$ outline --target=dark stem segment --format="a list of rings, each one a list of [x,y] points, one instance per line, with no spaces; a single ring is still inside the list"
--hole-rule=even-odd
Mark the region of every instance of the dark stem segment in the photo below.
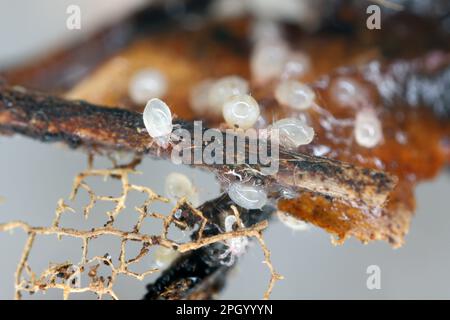
[[[143,123],[142,114],[126,110],[93,105],[83,101],[70,101],[16,87],[0,86],[0,131],[7,133],[19,133],[45,142],[62,141],[74,148],[82,146],[99,151],[120,150],[150,155],[161,158],[171,158],[172,145],[165,149],[160,148],[147,133]],[[396,183],[396,178],[385,172],[353,166],[342,162],[284,150],[280,148],[279,172],[269,177],[261,174],[259,165],[249,164],[247,156],[244,164],[238,164],[237,158],[233,165],[196,163],[189,164],[215,172],[218,176],[233,179],[234,175],[226,175],[230,170],[239,175],[249,178],[255,177],[260,179],[271,191],[289,188],[297,190],[304,189],[353,203],[361,203],[370,206],[381,206]],[[175,120],[175,124],[191,133],[193,143],[194,137],[194,127],[192,123]],[[194,148],[204,148],[205,144]]]
[[[150,300],[158,299],[162,300],[179,299],[210,299],[223,288],[229,272],[237,262],[237,258],[231,266],[223,265],[224,259],[220,257],[226,248],[222,243],[216,243],[184,254],[174,261],[168,269],[163,272],[155,282],[147,285],[147,292],[143,299]],[[235,205],[227,195],[222,195],[215,199],[207,202],[198,208],[203,214],[208,221],[203,235],[210,236],[218,234],[224,230],[224,220],[227,215],[232,214],[231,209],[231,205]],[[240,217],[244,225],[248,228],[264,220],[269,220],[276,209],[270,206],[266,206],[261,210],[246,210],[239,207]],[[198,221],[195,220],[186,220],[187,224],[191,227]],[[197,235],[194,233],[191,239],[195,240]]]
[[[210,299],[223,288],[228,272],[231,268],[220,264],[218,261],[214,264],[207,264],[205,261],[209,253],[208,247],[199,249],[185,254],[179,258],[166,270],[162,274],[154,283],[147,285],[147,292],[143,298],[145,300],[168,300],[191,299]]]

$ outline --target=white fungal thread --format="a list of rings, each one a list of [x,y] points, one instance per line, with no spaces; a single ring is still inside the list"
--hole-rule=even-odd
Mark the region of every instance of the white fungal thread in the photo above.
[[[146,69],[138,72],[131,78],[128,89],[131,100],[135,103],[141,105],[145,104],[149,100],[153,98],[161,98],[166,94],[168,85],[166,77],[159,71],[154,69]]]
[[[246,183],[242,183],[238,182],[230,185],[228,192],[228,194],[232,201],[241,207],[249,210],[252,209],[261,209],[267,202],[267,195],[265,191],[262,187],[253,185]]]
[[[171,112],[168,106],[161,100],[157,98],[154,98],[147,102],[147,103],[143,113],[143,119],[146,129],[149,134],[159,146],[163,148],[167,148],[171,140],[172,132],[173,131],[172,116]]]
[[[279,143],[287,148],[296,148],[302,145],[306,145],[312,142],[314,135],[314,129],[301,120],[294,118],[287,118],[274,122],[271,127],[271,130],[278,130]]]
[[[356,114],[355,124],[354,131],[354,136],[357,143],[361,146],[368,148],[372,148],[379,144],[383,137],[382,128],[381,123],[373,109],[363,109]]]
[[[278,84],[275,90],[275,97],[280,104],[287,106],[293,109],[302,111],[307,109],[311,107],[315,99],[315,94],[313,90],[308,86],[297,81],[293,80],[286,80],[288,81],[283,81]]]
[[[221,264],[228,266],[230,266],[234,264],[236,257],[240,257],[245,253],[249,243],[248,238],[244,236],[245,237],[237,237],[229,239],[224,241],[227,247],[224,253],[219,256],[219,259],[221,259]],[[224,222],[225,232],[231,232],[234,230],[234,226],[237,222],[237,217],[233,214],[226,217]],[[245,227],[243,224],[239,227]]]
[[[178,201],[182,198],[186,198],[192,205],[196,207],[200,204],[199,201],[199,195],[196,189],[190,179],[186,175],[176,172],[172,172],[166,177],[165,184],[165,192],[166,196],[176,203]]]
[[[231,169],[227,171],[223,174],[226,175],[231,175],[238,178],[241,182],[243,179],[243,178],[241,174],[237,173],[235,169]],[[229,179],[225,179],[228,181],[229,181]]]
[[[241,129],[247,129],[252,127],[257,121],[260,115],[260,110],[259,106],[257,102],[254,98],[249,95],[235,95],[228,99],[223,106],[223,116],[228,126],[233,127],[237,127]]]

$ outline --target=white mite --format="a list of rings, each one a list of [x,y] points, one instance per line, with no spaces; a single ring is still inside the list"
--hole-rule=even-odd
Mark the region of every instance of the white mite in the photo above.
[[[355,121],[354,134],[356,141],[359,145],[368,148],[376,147],[375,146],[380,143],[383,137],[382,128],[381,124],[376,114],[373,110],[369,109],[363,109],[357,113]]]
[[[232,97],[236,95],[243,95],[249,93],[249,87],[248,82],[244,79],[238,76],[228,76],[217,80],[213,83],[209,90],[209,104],[213,110],[211,111],[215,114],[220,114],[222,110],[224,103]]]
[[[349,106],[354,107],[359,104],[363,103],[368,100],[368,95],[367,91],[361,84],[354,80],[350,78],[346,77],[341,77],[332,82],[331,89],[331,93],[334,99],[339,105],[344,106]]]
[[[225,259],[220,262],[225,265],[230,266],[234,264],[235,258],[240,256],[245,253],[249,242],[247,237],[237,237],[225,240],[225,244],[228,246],[224,253],[219,256],[220,259]],[[234,215],[230,215],[225,218],[224,226],[225,224],[225,232],[232,232],[234,224],[237,223],[237,219]]]
[[[315,99],[315,93],[310,87],[295,80],[287,80],[279,83],[275,90],[275,97],[280,104],[284,105],[296,110],[305,110],[311,107]]]
[[[166,77],[162,73],[157,70],[151,69],[146,69],[138,72],[133,76],[129,84],[129,95],[133,102],[137,104],[143,105],[149,100],[153,98],[161,98],[166,94],[168,85]]]
[[[285,65],[289,50],[286,44],[281,41],[268,41],[255,46],[251,55],[250,61],[250,65],[252,76],[256,83],[263,84],[275,79],[279,79],[282,75]]]
[[[309,229],[310,225],[302,220],[298,219],[287,213],[282,211],[277,211],[277,215],[280,221],[286,226],[291,229],[295,231],[304,231]]]
[[[249,95],[237,95],[228,99],[223,106],[223,116],[228,126],[233,127],[238,127],[242,129],[247,129],[252,127],[257,121],[260,115],[260,109],[258,104],[256,100]]]
[[[176,259],[179,254],[178,252],[172,249],[164,247],[158,247],[155,251],[154,255],[155,261],[156,264],[158,268],[164,268],[168,266]]]
[[[254,186],[249,184],[241,183],[237,182],[230,185],[228,192],[228,194],[232,201],[241,207],[248,209],[261,209],[267,202],[267,195],[263,188],[258,186]]]
[[[166,148],[170,142],[170,138],[173,128],[172,119],[172,115],[170,110],[168,106],[164,102],[156,98],[154,98],[147,102],[147,103],[143,113],[143,120],[148,133],[161,147]]]
[[[185,175],[180,173],[172,172],[166,177],[165,184],[165,193],[168,198],[175,202],[184,197],[195,207],[199,205],[199,195],[190,179]]]
[[[310,71],[311,67],[311,61],[308,55],[302,52],[294,52],[289,54],[285,62],[285,63],[282,75],[282,79],[293,79],[298,78],[303,76]]]
[[[305,122],[299,119],[293,118],[286,118],[278,121],[272,124],[271,130],[278,130],[279,142],[282,145],[287,148],[296,148],[300,146],[310,144],[314,137],[314,129],[306,124]]]
[[[213,112],[217,110],[210,107],[209,98],[209,94],[210,90],[214,83],[214,80],[207,79],[200,82],[193,86],[190,92],[190,105],[193,111],[198,115],[202,116],[206,113],[211,113],[216,116],[221,115],[222,111],[220,107],[219,112]]]

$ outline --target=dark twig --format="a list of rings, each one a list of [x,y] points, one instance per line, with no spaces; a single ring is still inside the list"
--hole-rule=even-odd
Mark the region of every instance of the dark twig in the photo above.
[[[231,266],[224,265],[220,256],[224,250],[224,246],[218,242],[213,244],[185,254],[181,256],[165,271],[161,275],[155,282],[147,286],[147,292],[144,299],[177,299],[210,298],[222,288],[229,272],[236,262]],[[224,230],[223,219],[232,212],[230,208],[233,203],[226,194],[207,202],[198,208],[209,221],[205,229],[205,235],[211,236],[219,233]],[[240,209],[240,216],[245,226],[250,227],[261,221],[269,219],[276,208],[267,206],[260,210],[250,210]],[[195,223],[191,220],[191,224]]]
[[[13,133],[20,133],[44,141],[62,141],[73,147],[84,146],[99,150],[121,150],[156,156],[163,158],[169,158],[173,148],[161,149],[145,131],[141,114],[121,109],[104,108],[81,101],[69,101],[40,93],[28,91],[22,88],[5,87],[0,87],[0,130]],[[215,172],[221,177],[231,170],[239,175],[250,178],[255,177],[265,182],[267,187],[272,188],[271,192],[286,188],[305,189],[335,198],[352,202],[361,202],[370,206],[378,206],[383,204],[396,182],[395,177],[381,171],[366,169],[337,161],[280,149],[280,170],[273,176],[262,176],[259,165],[249,164],[248,158],[244,164],[222,165],[192,164]],[[177,120],[175,124],[189,131],[194,140],[194,124]]]

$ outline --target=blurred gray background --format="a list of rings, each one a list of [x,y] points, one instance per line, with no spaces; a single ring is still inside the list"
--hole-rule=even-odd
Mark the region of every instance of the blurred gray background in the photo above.
[[[274,219],[265,235],[268,246],[271,250],[273,263],[277,271],[286,277],[275,285],[272,298],[277,299],[329,298],[346,299],[413,299],[417,298],[434,299],[450,299],[450,218],[447,200],[450,190],[450,175],[444,172],[439,178],[432,182],[421,184],[417,190],[418,209],[405,244],[402,248],[395,250],[385,243],[373,243],[365,246],[354,240],[349,240],[342,246],[335,247],[331,244],[329,235],[317,228],[295,233]],[[68,197],[74,175],[86,168],[86,154],[53,144],[44,144],[21,137],[0,137],[0,196],[6,200],[0,206],[0,223],[12,220],[23,220],[35,226],[46,226],[51,224],[58,199]],[[12,1],[0,0],[0,67],[4,67],[38,55],[87,35],[107,21],[116,19],[131,9],[142,4],[142,0],[125,1],[113,0],[70,0],[28,0]],[[267,286],[269,275],[263,261],[262,251],[255,244],[242,259],[233,274],[221,298],[240,299],[260,299]],[[147,159],[139,168],[145,174],[133,178],[133,182],[150,186],[163,194],[162,182],[168,173],[175,171],[186,173],[198,187],[203,201],[212,198],[218,193],[219,188],[213,177],[205,172],[175,166],[170,163]],[[12,234],[0,233],[0,300],[13,298],[13,276],[26,236],[18,230]],[[48,262],[78,261],[82,243],[69,239],[58,242],[55,237],[41,237],[38,241],[31,257],[32,265],[38,270],[47,267]],[[123,277],[119,279],[116,289],[117,294],[124,299],[141,298],[145,291],[145,284],[154,278],[141,282]],[[82,31],[68,31],[65,26],[66,18],[66,7],[71,4],[80,5],[82,12]],[[86,222],[78,215],[68,215],[62,220],[63,224],[82,227],[92,226],[104,221],[99,207]],[[378,265],[381,269],[381,290],[368,290],[366,286],[367,277],[366,270],[369,265]],[[93,242],[92,254],[116,253],[119,243],[113,239],[100,239]],[[117,183],[105,184],[95,184],[105,195],[117,191]],[[135,217],[130,208],[119,222],[120,226],[127,227]],[[61,292],[55,290],[31,298],[62,298]],[[108,163],[105,159],[99,159],[98,168]],[[145,230],[149,232],[157,230],[155,226],[149,225]],[[146,268],[154,262],[145,260],[142,268]],[[79,295],[72,298],[93,298],[89,295]],[[81,196],[81,203],[85,203],[86,197]],[[131,201],[143,200],[137,197]]]

